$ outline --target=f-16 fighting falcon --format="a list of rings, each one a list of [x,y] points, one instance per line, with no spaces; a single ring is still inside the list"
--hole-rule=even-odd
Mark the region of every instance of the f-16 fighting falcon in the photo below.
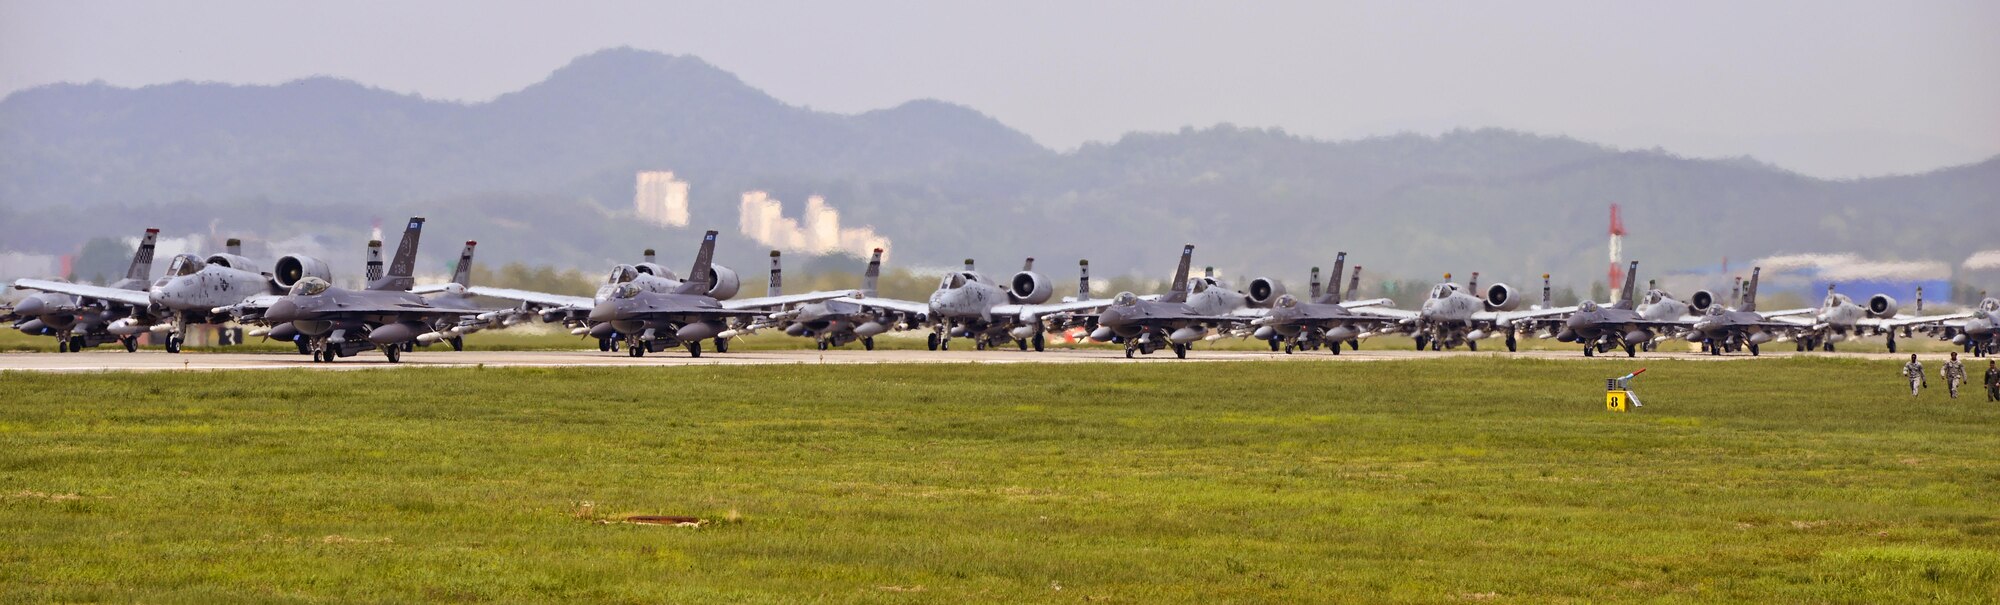
[[[1423,350],[1427,345],[1433,350],[1456,347],[1462,343],[1476,352],[1478,340],[1505,334],[1508,351],[1518,350],[1516,321],[1561,315],[1574,311],[1576,307],[1518,309],[1522,298],[1518,292],[1504,283],[1495,283],[1486,290],[1483,298],[1468,292],[1478,292],[1478,274],[1474,273],[1464,289],[1450,281],[1450,274],[1445,275],[1446,281],[1435,285],[1419,310],[1415,312],[1383,307],[1354,308],[1355,313],[1397,319],[1414,338],[1416,350]]]
[[[1314,301],[1302,302],[1290,294],[1280,294],[1267,314],[1250,322],[1256,327],[1253,337],[1271,342],[1274,350],[1282,340],[1283,351],[1289,355],[1296,349],[1318,348],[1326,344],[1334,355],[1340,354],[1340,345],[1344,342],[1358,347],[1358,338],[1384,325],[1392,325],[1395,321],[1377,316],[1355,314],[1342,304],[1341,276],[1345,268],[1345,252],[1338,252],[1333,270],[1334,278],[1323,297],[1319,292],[1317,266],[1313,270],[1312,286]],[[1355,283],[1358,283],[1359,269],[1357,265]],[[1365,301],[1379,305],[1383,301]]]
[[[1922,316],[1922,289],[1917,290],[1916,316],[1898,315],[1898,303],[1894,298],[1881,294],[1870,296],[1865,307],[1857,304],[1847,295],[1836,293],[1830,283],[1821,307],[1766,314],[1767,318],[1787,323],[1795,323],[1801,328],[1796,341],[1800,351],[1814,350],[1835,351],[1835,343],[1868,335],[1885,335],[1888,352],[1896,352],[1896,329],[1902,329],[1907,337],[1915,326],[1940,323],[1956,317],[1952,315]]]
[[[45,291],[27,295],[9,312],[16,320],[13,327],[27,334],[52,336],[58,339],[58,352],[76,352],[110,342],[119,342],[128,351],[137,351],[137,338],[145,328],[128,319],[144,309],[146,305]],[[159,229],[147,229],[136,250],[125,277],[107,287],[142,296],[147,287]],[[122,322],[115,333],[111,324]],[[15,287],[29,287],[18,281]]]
[[[330,278],[330,271],[323,261],[303,255],[291,255],[279,259],[272,273],[260,273],[253,262],[242,256],[239,241],[231,240],[227,252],[211,255],[205,259],[189,254],[177,255],[169,264],[166,275],[157,280],[144,292],[43,280],[16,280],[16,287],[78,296],[131,306],[145,311],[111,323],[106,329],[115,335],[135,334],[146,329],[167,331],[166,350],[171,353],[179,353],[189,326],[221,324],[231,320],[231,308],[256,295],[284,293],[308,276],[324,281]],[[225,331],[225,345],[239,340],[233,331]]]
[[[1684,330],[1692,327],[1696,319],[1679,315],[1687,306],[1661,294],[1650,310],[1659,315],[1672,317],[1654,318],[1636,309],[1636,278],[1638,262],[1633,260],[1629,265],[1619,299],[1611,305],[1601,305],[1593,301],[1582,301],[1566,317],[1525,320],[1530,322],[1559,324],[1556,341],[1581,343],[1586,358],[1621,346],[1630,358],[1635,356],[1640,347],[1654,341],[1659,333],[1671,330]],[[1648,292],[1649,297],[1658,290]]]
[[[476,294],[471,292],[471,270],[477,241],[466,241],[455,267],[452,280],[446,283],[417,286],[411,291],[424,297],[425,302],[437,308],[459,311],[463,314],[455,318],[441,319],[432,331],[418,335],[415,344],[424,346],[447,341],[455,351],[463,350],[463,337],[485,329],[498,329],[528,321],[532,315],[524,309],[485,309],[475,301]]]
[[[1093,315],[1081,315],[1091,329],[1090,339],[1100,342],[1110,341],[1124,343],[1127,358],[1133,357],[1135,353],[1150,354],[1164,346],[1170,347],[1179,358],[1185,358],[1192,343],[1205,337],[1211,328],[1247,321],[1246,317],[1221,315],[1202,315],[1186,304],[1191,283],[1188,277],[1194,245],[1185,245],[1168,293],[1155,300],[1145,300],[1131,292],[1122,292],[1112,299],[1112,303]]]
[[[320,362],[331,362],[340,357],[350,357],[367,350],[379,348],[391,363],[400,362],[401,352],[421,335],[436,332],[439,324],[469,314],[467,310],[437,308],[410,290],[414,282],[414,266],[424,218],[412,217],[386,273],[360,290],[332,287],[325,277],[311,276],[300,279],[287,293],[262,309],[258,319],[269,324],[286,324],[306,339],[309,352]]]
[[[1982,291],[1980,295],[1981,301],[1971,310],[1947,315],[1933,316],[1926,319],[1940,319],[1935,322],[1929,322],[1918,328],[1926,333],[1960,346],[1975,357],[1986,357],[2000,351],[2000,324],[2000,303],[2000,299],[1989,297]]]
[[[1694,323],[1688,337],[1691,342],[1705,343],[1711,355],[1720,355],[1725,351],[1733,352],[1747,348],[1753,356],[1759,355],[1759,345],[1769,342],[1800,328],[1796,324],[1772,321],[1755,311],[1761,267],[1753,267],[1752,276],[1742,285],[1740,306],[1735,309],[1714,305]]]
[[[657,292],[630,281],[617,284],[611,296],[595,303],[588,317],[592,324],[587,333],[601,339],[623,334],[630,355],[635,357],[683,345],[693,357],[701,356],[701,340],[713,338],[718,352],[727,352],[728,340],[748,328],[754,319],[768,316],[770,308],[853,295],[853,291],[828,292],[722,301],[712,294],[718,274],[712,262],[718,232],[711,230],[706,232],[687,280],[680,282],[671,292]],[[728,294],[734,294],[735,285],[731,285]]]
[[[814,339],[820,351],[859,341],[866,350],[874,350],[874,336],[898,327],[913,327],[920,324],[923,314],[895,310],[875,304],[883,249],[874,250],[862,278],[861,286],[855,295],[805,304],[790,310],[772,314],[769,318],[787,335]],[[772,262],[771,282],[769,295],[774,297],[782,295],[779,263],[780,253],[774,250],[771,254]]]

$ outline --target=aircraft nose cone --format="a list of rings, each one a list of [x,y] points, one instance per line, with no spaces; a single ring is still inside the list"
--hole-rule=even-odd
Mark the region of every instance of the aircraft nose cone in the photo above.
[[[274,323],[294,321],[300,317],[300,311],[296,303],[288,298],[281,298],[272,304],[263,315],[265,321]]]
[[[588,319],[593,322],[609,322],[618,319],[621,314],[619,305],[615,301],[607,300],[596,303],[589,315]]]

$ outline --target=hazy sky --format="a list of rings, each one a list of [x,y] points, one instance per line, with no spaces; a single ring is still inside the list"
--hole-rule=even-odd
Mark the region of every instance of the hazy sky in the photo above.
[[[945,2],[671,3],[661,2],[0,2],[0,94],[51,82],[102,80],[123,86],[190,80],[270,84],[309,75],[331,75],[428,97],[478,102],[537,81],[578,54],[619,45],[699,56],[790,103],[852,113],[928,96],[972,106],[1060,150],[1126,133],[1230,122],[1334,139],[1398,132],[1498,126],[1698,156],[1752,155],[1807,174],[1838,177],[1921,171],[2000,155],[2000,2],[1383,2],[1379,3]]]

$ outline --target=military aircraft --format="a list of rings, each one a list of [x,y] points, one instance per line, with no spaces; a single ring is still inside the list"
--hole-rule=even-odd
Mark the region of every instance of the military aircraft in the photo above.
[[[1756,312],[1756,298],[1761,271],[1761,267],[1753,267],[1752,276],[1741,287],[1741,303],[1734,309],[1718,305],[1712,306],[1695,321],[1687,335],[1691,342],[1705,343],[1708,351],[1714,355],[1746,349],[1754,356],[1759,354],[1759,345],[1788,336],[1800,327],[1796,324],[1773,321]]]
[[[448,342],[455,351],[463,350],[463,337],[482,330],[508,327],[530,320],[533,314],[525,308],[501,309],[487,309],[475,300],[476,294],[471,292],[471,270],[477,241],[466,241],[455,267],[451,282],[417,286],[410,291],[423,296],[427,303],[438,308],[463,312],[459,317],[440,319],[431,332],[418,335],[415,345],[426,346],[440,342]]]
[[[861,286],[853,296],[808,303],[789,310],[771,314],[772,323],[787,335],[814,339],[820,351],[858,341],[867,350],[874,350],[874,336],[898,328],[913,328],[920,325],[922,314],[897,311],[873,304],[876,299],[883,249],[874,250],[862,278]],[[781,296],[779,251],[772,251],[772,278],[769,296]]]
[[[1342,305],[1342,289],[1338,280],[1345,269],[1345,252],[1338,252],[1333,270],[1334,279],[1323,297],[1320,293],[1318,267],[1312,269],[1311,287],[1312,301],[1303,303],[1290,294],[1279,294],[1266,314],[1251,321],[1249,325],[1256,326],[1253,337],[1271,342],[1275,351],[1282,340],[1283,351],[1289,355],[1296,349],[1315,349],[1327,344],[1334,355],[1339,354],[1342,342],[1358,348],[1358,338],[1381,327],[1394,324],[1394,320],[1368,315],[1357,315]],[[1355,282],[1357,286],[1360,267],[1356,266]],[[1379,305],[1386,300],[1372,301]]]
[[[14,319],[13,327],[27,334],[52,336],[58,339],[58,352],[73,352],[111,342],[118,342],[128,351],[136,351],[139,333],[144,331],[143,327],[135,327],[130,318],[145,307],[115,300],[93,298],[58,292],[43,291],[27,295],[8,312]],[[143,295],[150,274],[159,229],[147,229],[136,250],[125,277],[109,285],[110,288]],[[119,325],[114,332],[113,324]]]
[[[1580,343],[1586,358],[1621,346],[1630,358],[1642,347],[1652,342],[1662,333],[1691,329],[1697,319],[1680,315],[1676,311],[1686,309],[1662,293],[1657,299],[1650,296],[1658,290],[1651,290],[1648,294],[1654,301],[1650,310],[1658,316],[1673,315],[1658,318],[1636,309],[1642,299],[1636,295],[1637,260],[1629,264],[1618,301],[1606,306],[1586,299],[1564,316],[1528,319],[1516,322],[1522,324],[1545,324],[1557,326],[1556,341]]]
[[[1969,314],[1922,316],[1922,289],[1917,290],[1916,315],[1900,315],[1897,300],[1884,294],[1870,296],[1865,306],[1857,304],[1847,295],[1835,292],[1835,285],[1829,284],[1822,305],[1816,308],[1766,314],[1767,318],[1798,325],[1802,328],[1797,335],[1798,351],[1821,350],[1833,352],[1837,342],[1869,335],[1884,335],[1887,348],[1892,353],[1897,350],[1896,333],[1900,328],[1907,338],[1916,326],[1941,323],[1948,320],[1969,317]]]
[[[1250,321],[1247,317],[1227,315],[1202,315],[1186,303],[1192,283],[1188,278],[1194,246],[1188,243],[1184,248],[1168,293],[1155,300],[1146,300],[1131,292],[1122,292],[1114,297],[1109,305],[1092,314],[1079,314],[1091,329],[1090,338],[1098,342],[1118,342],[1125,345],[1125,354],[1129,359],[1136,354],[1151,354],[1163,346],[1170,347],[1178,358],[1185,358],[1192,343],[1207,336],[1210,329]]]
[[[1979,296],[1981,300],[1970,310],[1946,315],[1928,316],[1926,322],[1917,326],[1916,330],[1959,346],[1975,357],[1985,357],[2000,351],[2000,299],[1989,297],[1983,290]]]
[[[262,308],[257,319],[270,324],[286,324],[306,341],[309,352],[320,362],[330,362],[378,347],[392,364],[399,361],[406,344],[415,342],[420,335],[436,332],[440,322],[455,320],[467,314],[467,310],[438,308],[410,290],[414,283],[414,268],[424,218],[412,217],[393,258],[383,277],[370,281],[364,289],[356,290],[333,287],[326,277],[307,276],[300,279],[283,295]]]
[[[306,277],[329,278],[330,271],[323,261],[305,255],[291,255],[279,259],[272,273],[261,273],[253,262],[242,256],[240,240],[230,240],[227,251],[204,258],[189,254],[177,255],[169,264],[166,275],[156,280],[144,292],[122,289],[34,279],[16,280],[15,287],[79,296],[127,305],[144,311],[115,322],[107,328],[115,334],[135,333],[145,330],[166,333],[166,351],[179,353],[190,325],[221,325],[231,319],[230,308],[255,295],[282,293]],[[222,344],[232,344],[241,340],[240,330],[225,330]]]
[[[610,297],[595,302],[587,319],[591,324],[586,333],[601,339],[623,335],[630,356],[636,357],[683,345],[693,357],[701,356],[701,340],[713,338],[717,352],[727,352],[727,342],[759,318],[767,317],[773,308],[852,295],[853,291],[826,292],[722,301],[713,294],[718,273],[712,262],[718,232],[706,231],[688,278],[668,292],[657,292],[633,281],[618,282]],[[727,292],[733,295],[736,287],[732,283]]]
[[[1033,269],[1035,258],[1026,258],[1022,270],[1012,275],[1004,286],[976,270],[973,259],[966,259],[963,270],[945,274],[926,302],[867,297],[847,297],[834,301],[854,305],[868,312],[902,319],[905,325],[912,325],[910,320],[931,326],[933,332],[926,338],[929,350],[949,349],[952,338],[970,338],[980,351],[1011,340],[1023,350],[1044,351],[1049,321],[1060,322],[1071,313],[1101,308],[1111,301],[1089,299],[1087,285],[1088,261],[1080,262],[1083,283],[1076,297],[1053,302],[1054,285],[1048,278]]]
[[[1492,284],[1481,297],[1470,292],[1478,292],[1478,275],[1475,271],[1465,288],[1450,281],[1450,274],[1445,275],[1445,281],[1434,286],[1418,311],[1413,311],[1384,307],[1368,307],[1353,309],[1354,313],[1398,319],[1402,330],[1414,336],[1416,350],[1450,348],[1463,344],[1476,352],[1478,340],[1505,335],[1508,351],[1516,351],[1518,346],[1516,321],[1561,315],[1574,311],[1576,307],[1561,307],[1520,309],[1522,296],[1514,289],[1503,283]]]

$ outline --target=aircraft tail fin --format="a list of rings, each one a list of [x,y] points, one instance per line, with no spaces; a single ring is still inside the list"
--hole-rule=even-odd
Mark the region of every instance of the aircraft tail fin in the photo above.
[[[154,256],[159,229],[153,228],[148,228],[145,233],[135,252],[127,273],[126,278],[143,281],[149,279]]]
[[[1326,304],[1339,304],[1343,299],[1344,294],[1340,286],[1338,276],[1345,271],[1345,265],[1346,255],[1344,251],[1337,253],[1333,271],[1336,278],[1323,299],[1316,301]]]
[[[681,293],[695,294],[708,292],[712,284],[713,276],[712,261],[718,232],[714,230],[706,231],[690,272],[677,291]]]
[[[1625,280],[1618,300],[1614,307],[1629,310],[1634,308],[1636,297],[1636,277],[1638,261],[1631,261],[1625,274]]]
[[[1345,293],[1350,296],[1358,296],[1361,277],[1363,268],[1358,264],[1352,273],[1352,277],[1348,283]],[[1333,278],[1337,281],[1340,277],[1336,274]]]
[[[365,272],[365,278],[369,283],[380,279],[383,275],[384,269],[384,263],[382,253],[382,240],[370,240],[367,245]]]
[[[242,241],[238,238],[228,238],[225,243],[225,252],[232,255],[241,256],[243,249]]]
[[[1916,299],[1915,304],[1915,315],[1922,315],[1923,307],[1923,290],[1921,286],[1917,286],[1915,290]]]
[[[1034,257],[1027,257],[1024,262],[1023,266],[1022,271],[1032,271],[1035,260]]]
[[[385,274],[379,279],[372,281],[367,287],[371,290],[397,290],[406,291],[414,286],[414,265],[425,219],[421,217],[412,217],[407,224],[406,229]]]
[[[1090,280],[1089,273],[1089,261],[1086,259],[1079,259],[1079,279],[1076,297],[1077,301],[1089,300],[1091,296]]]
[[[968,272],[975,271],[975,264],[974,259],[970,258],[966,258],[964,261],[964,270]]]
[[[876,297],[878,293],[878,287],[884,250],[876,247],[872,252],[870,260],[863,275],[860,291],[863,297]]]
[[[1543,280],[1541,302],[1541,308],[1545,309],[1549,309],[1554,307],[1552,298],[1551,275],[1545,272],[1542,277]]]
[[[1321,297],[1322,288],[1320,268],[1316,266],[1311,268],[1309,281],[1310,295],[1313,300],[1317,300]],[[1338,277],[1336,273],[1336,282]]]
[[[476,241],[467,241],[455,266],[452,282],[464,286],[470,286],[471,269],[476,245]]]
[[[1470,274],[1470,278],[1466,290],[1477,295],[1478,291],[1479,272],[1475,271]]]
[[[773,249],[770,253],[770,261],[769,280],[767,288],[767,296],[774,297],[782,295],[782,283],[781,252]]]
[[[1185,302],[1188,295],[1188,281],[1191,267],[1194,245],[1188,243],[1183,249],[1169,292],[1162,300],[1166,302]]]
[[[1760,276],[1761,267],[1753,267],[1752,275],[1744,287],[1743,294],[1743,302],[1740,310],[1754,312],[1756,309],[1756,298]]]

